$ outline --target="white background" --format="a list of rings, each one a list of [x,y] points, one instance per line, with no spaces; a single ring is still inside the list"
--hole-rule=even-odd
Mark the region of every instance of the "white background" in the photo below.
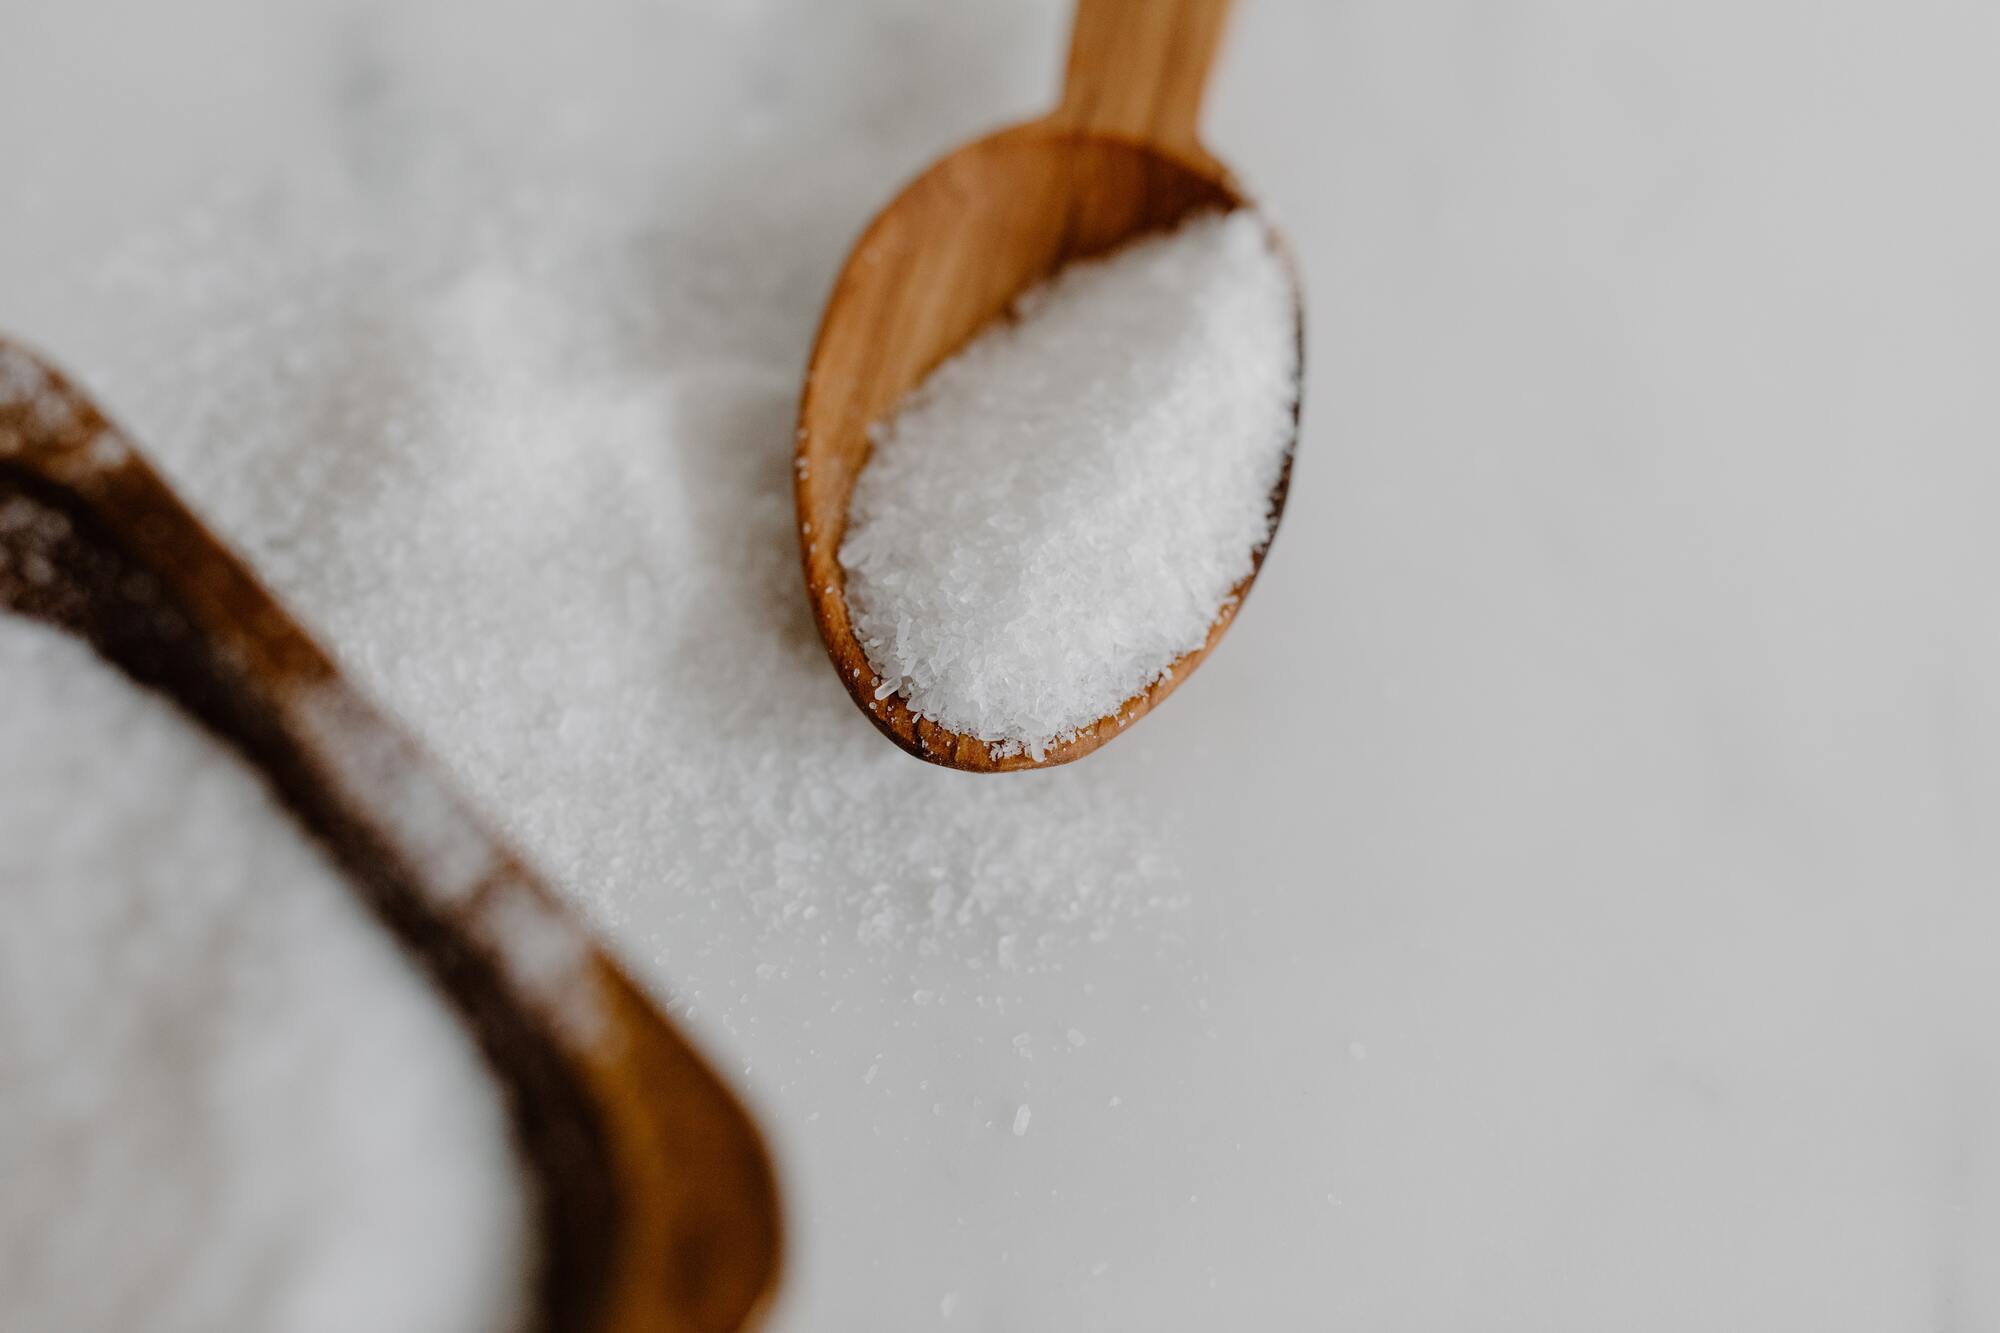
[[[393,327],[405,257],[449,290],[458,220],[485,198],[532,196],[531,218],[485,241],[477,273],[540,301],[537,237],[576,187],[646,252],[658,367],[721,394],[659,448],[730,438],[756,474],[717,529],[790,569],[782,489],[790,404],[825,287],[867,213],[934,153],[1052,99],[1066,16],[1055,3],[386,4],[0,0],[0,323],[77,369],[214,519],[611,934],[755,1102],[783,1158],[794,1232],[781,1329],[1971,1329],[2000,1327],[2000,881],[1995,505],[2000,496],[2000,193],[1994,186],[2000,8],[1968,1],[1243,0],[1208,106],[1208,137],[1292,237],[1306,277],[1309,355],[1304,436],[1285,530],[1229,643],[1161,713],[1077,768],[1000,790],[891,755],[829,679],[816,697],[800,599],[767,604],[793,716],[735,715],[779,782],[881,782],[880,799],[794,800],[777,829],[742,774],[598,801],[614,718],[547,713],[593,662],[591,643],[510,685],[449,605],[489,607],[491,639],[575,595],[437,534],[385,549],[363,522],[370,505],[509,514],[509,497],[453,494],[434,459],[388,500],[330,472],[399,464],[367,409],[280,413],[288,355],[336,360],[375,345],[370,319],[320,320],[328,291],[364,290]],[[949,867],[982,914],[950,931],[869,908],[870,839],[920,841],[931,800],[997,861]],[[272,334],[256,294],[293,281],[238,245],[268,232],[345,274]],[[738,703],[649,715],[642,659],[601,687],[646,746]],[[1118,885],[1107,907],[1067,911],[1064,885],[1102,873]],[[554,381],[508,417],[531,444]],[[815,911],[810,928],[758,893],[766,879]],[[801,869],[785,847],[832,848]]]

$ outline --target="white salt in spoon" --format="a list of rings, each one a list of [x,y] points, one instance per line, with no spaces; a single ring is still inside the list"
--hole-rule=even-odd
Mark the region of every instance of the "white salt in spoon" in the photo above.
[[[928,168],[862,233],[836,282],[808,369],[797,436],[796,499],[806,581],[817,624],[837,672],[860,708],[899,746],[922,759],[971,772],[1046,767],[1079,758],[1120,733],[1172,692],[1219,642],[1255,578],[1270,537],[1252,550],[1249,571],[1219,604],[1205,641],[1172,662],[1162,675],[1097,721],[1034,748],[959,733],[917,714],[877,675],[854,628],[839,556],[854,487],[871,450],[869,427],[891,415],[909,392],[1026,292],[1072,261],[1100,256],[1143,234],[1170,229],[1193,214],[1249,207],[1232,176],[1200,143],[1194,126],[1230,0],[1078,0],[1062,103],[1052,114],[966,144]],[[1301,366],[1302,305],[1293,279],[1293,323],[1273,353]],[[1282,510],[1297,431],[1295,399],[1290,443],[1270,501],[1272,535]]]

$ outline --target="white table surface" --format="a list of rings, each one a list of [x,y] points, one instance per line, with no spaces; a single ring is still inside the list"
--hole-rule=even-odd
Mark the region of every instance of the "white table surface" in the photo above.
[[[664,326],[717,282],[743,294],[732,317],[658,344],[663,367],[724,367],[742,442],[781,466],[789,406],[823,292],[866,214],[931,155],[1052,95],[1065,17],[1056,3],[578,3],[0,0],[0,327],[38,342],[99,391],[186,491],[572,891],[745,1089],[780,1150],[794,1230],[780,1329],[1949,1330],[2000,1327],[2000,835],[2000,643],[1992,608],[2000,555],[2000,197],[1995,174],[2000,8],[1973,3],[1770,0],[1244,0],[1209,103],[1208,134],[1293,237],[1307,279],[1310,358],[1303,447],[1282,539],[1229,643],[1160,714],[1045,789],[1048,877],[1014,900],[996,879],[979,930],[874,932],[839,852],[799,894],[826,909],[811,929],[703,884],[743,874],[719,836],[674,837],[688,810],[581,808],[564,784],[599,758],[552,728],[516,735],[525,706],[483,676],[479,648],[406,624],[407,661],[349,652],[364,627],[398,623],[397,577],[411,568],[505,615],[532,614],[541,591],[432,542],[382,553],[379,583],[322,572],[348,528],[338,495],[273,515],[240,476],[322,478],[341,418],[208,436],[191,345],[280,374],[284,339],[226,336],[245,315],[179,266],[214,218],[252,212],[363,267],[402,244],[449,264],[430,204],[468,179],[616,182],[634,225],[656,235]],[[911,792],[963,793],[968,780],[888,757],[830,680],[810,734]],[[1069,865],[1121,870],[1119,898],[1093,916],[1064,910]],[[425,708],[439,671],[462,668],[486,695],[447,716]],[[743,514],[747,541],[790,542],[781,506]],[[846,837],[871,837],[866,804],[842,807]],[[900,808],[880,836],[922,836]]]

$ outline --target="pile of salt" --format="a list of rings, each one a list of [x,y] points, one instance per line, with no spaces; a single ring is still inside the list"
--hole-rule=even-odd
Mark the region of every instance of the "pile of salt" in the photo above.
[[[520,1325],[529,1245],[525,1196],[500,1098],[467,1035],[246,766],[158,698],[129,684],[77,640],[0,613],[0,878],[8,921],[0,936],[0,1327],[27,1329],[298,1333],[485,1333]]]
[[[874,450],[855,487],[841,556],[852,623],[885,694],[898,691],[914,712],[956,732],[1035,754],[1104,717],[1163,677],[1178,658],[1200,646],[1273,530],[1272,502],[1294,433],[1298,370],[1295,308],[1290,276],[1255,213],[1205,214],[1098,260],[1073,264],[1019,301],[1016,321],[995,325],[938,368],[874,434]]]

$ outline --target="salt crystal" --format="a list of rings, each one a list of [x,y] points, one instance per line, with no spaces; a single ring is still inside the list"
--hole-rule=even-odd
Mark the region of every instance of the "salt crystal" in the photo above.
[[[1170,675],[1173,662],[1201,645],[1273,530],[1273,499],[1294,435],[1298,374],[1295,300],[1288,272],[1259,216],[1246,210],[1198,215],[1173,231],[1137,241],[1103,259],[1074,264],[1019,300],[1016,320],[995,325],[938,368],[872,436],[877,444],[855,487],[840,555],[854,631],[877,674],[921,716],[1014,753],[1039,755]]]
[[[1017,1137],[1024,1136],[1028,1129],[1031,1116],[1031,1107],[1026,1104],[1021,1104],[1016,1110],[1012,1124],[1012,1132]]]

